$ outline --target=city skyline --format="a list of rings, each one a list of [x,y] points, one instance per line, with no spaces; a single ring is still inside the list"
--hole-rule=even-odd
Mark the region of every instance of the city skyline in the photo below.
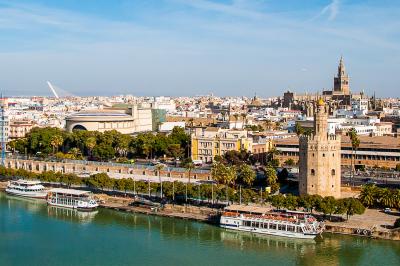
[[[398,43],[399,23],[396,18],[400,5],[387,1],[382,1],[378,4],[368,1],[315,1],[304,3],[293,1],[283,3],[264,1],[198,1],[169,0],[136,2],[124,1],[87,1],[83,3],[79,1],[40,1],[0,2],[1,26],[0,87],[6,96],[51,95],[46,83],[47,79],[62,89],[78,96],[129,94],[141,96],[168,95],[172,96],[185,95],[189,96],[213,93],[220,96],[251,96],[255,93],[262,97],[278,96],[285,90],[314,93],[333,88],[333,77],[336,73],[339,59],[342,54],[350,77],[350,88],[356,92],[363,90],[371,96],[375,90],[379,97],[392,96],[397,89],[400,57]]]

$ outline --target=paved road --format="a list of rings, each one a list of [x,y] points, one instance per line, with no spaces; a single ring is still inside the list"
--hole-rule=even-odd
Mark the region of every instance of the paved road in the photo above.
[[[149,181],[153,183],[158,183],[160,182],[160,178],[158,176],[150,175],[141,175],[131,174],[111,173],[106,173],[112,178],[118,179],[125,178],[131,178],[135,180],[136,181]],[[175,178],[171,177],[161,176],[161,179],[164,182],[172,182],[177,181],[185,183],[189,183],[189,180],[188,178]],[[190,183],[194,184],[202,184],[211,182],[212,181],[200,180],[199,180],[191,178]],[[86,174],[82,174],[76,173],[81,177],[88,177],[88,175]],[[91,174],[95,174],[100,172],[91,172]]]

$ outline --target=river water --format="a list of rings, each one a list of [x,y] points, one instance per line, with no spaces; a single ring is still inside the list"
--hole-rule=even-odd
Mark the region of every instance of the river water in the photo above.
[[[400,242],[372,240],[364,238],[326,234],[320,240],[297,240],[229,231],[203,223],[177,219],[126,213],[103,209],[89,213],[47,206],[44,201],[19,198],[0,193],[0,265],[166,265],[324,265],[400,265]]]

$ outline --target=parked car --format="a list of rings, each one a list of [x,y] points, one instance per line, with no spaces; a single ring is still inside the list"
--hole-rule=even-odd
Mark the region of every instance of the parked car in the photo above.
[[[384,211],[384,213],[390,213],[393,211],[389,208],[385,208]]]

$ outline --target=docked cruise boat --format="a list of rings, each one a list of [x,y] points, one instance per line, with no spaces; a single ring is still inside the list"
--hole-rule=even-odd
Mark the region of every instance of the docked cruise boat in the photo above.
[[[17,180],[9,181],[7,187],[6,186],[6,191],[8,194],[17,196],[33,198],[40,198],[45,199],[47,196],[47,192],[46,188],[42,185],[40,181],[28,180],[18,179],[20,180]]]
[[[93,210],[97,208],[98,204],[90,191],[77,190],[71,189],[58,188],[54,188],[48,191],[47,201],[49,205],[69,208],[81,210]]]
[[[317,221],[316,218],[309,214],[301,212],[276,212],[272,211],[264,213],[256,214],[245,212],[241,212],[225,211],[220,218],[220,226],[223,228],[249,232],[288,237],[306,239],[312,239],[323,232],[324,228],[323,223]]]

